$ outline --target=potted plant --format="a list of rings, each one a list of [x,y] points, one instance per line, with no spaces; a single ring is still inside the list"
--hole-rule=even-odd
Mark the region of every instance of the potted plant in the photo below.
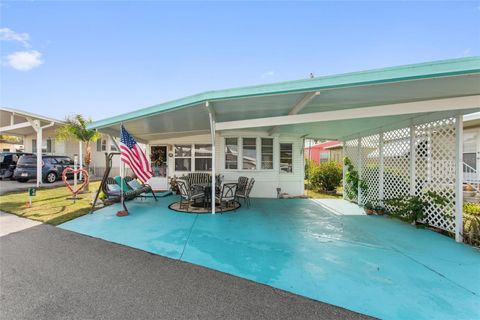
[[[366,202],[368,203],[365,203],[363,207],[364,207],[364,211],[367,215],[371,215],[374,214],[374,210],[375,206],[370,202]]]
[[[463,195],[464,193],[464,197],[469,198],[475,196],[476,191],[474,187],[470,184],[467,184],[464,188]]]
[[[177,178],[175,174],[170,180],[170,185],[171,191],[175,193],[175,194],[179,194],[179,191],[177,183]]]
[[[377,204],[374,208],[375,214],[380,215],[384,215],[385,213],[385,207],[381,204]]]

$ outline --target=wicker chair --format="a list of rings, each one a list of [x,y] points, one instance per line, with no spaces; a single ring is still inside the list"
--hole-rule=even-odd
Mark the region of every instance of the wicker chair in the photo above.
[[[243,192],[237,192],[236,194],[236,198],[239,200],[241,197],[244,201],[244,203],[246,203],[248,208],[250,208],[251,203],[250,198],[250,193],[253,188],[254,182],[255,184],[255,179],[253,178],[251,178],[245,188]]]
[[[177,186],[180,193],[180,209],[186,209],[189,213],[190,206],[192,202],[194,202],[199,199],[204,200],[204,192],[199,190],[193,189],[189,186],[188,182],[184,180],[177,180]]]

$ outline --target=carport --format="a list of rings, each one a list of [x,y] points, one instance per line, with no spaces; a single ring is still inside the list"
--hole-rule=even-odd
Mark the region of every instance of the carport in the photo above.
[[[159,139],[189,136],[210,133],[214,155],[216,135],[227,132],[243,131],[268,133],[268,135],[296,134],[304,138],[311,138],[344,141],[345,156],[349,157],[360,176],[369,185],[368,192],[358,191],[358,197],[348,196],[349,186],[345,185],[346,199],[363,204],[368,200],[402,197],[408,195],[423,195],[432,190],[437,191],[447,198],[449,203],[445,210],[432,203],[426,219],[431,225],[454,233],[457,241],[462,241],[462,115],[480,110],[480,58],[472,57],[380,69],[265,85],[207,92],[154,106],[92,123],[89,127],[117,137],[122,124],[141,142],[148,144]],[[400,180],[384,174],[393,170],[399,174]],[[217,157],[213,157],[212,175],[220,169],[215,163]]]
[[[64,124],[64,122],[59,120],[11,108],[0,107],[0,134],[10,135],[20,137],[24,142],[26,136],[34,134],[36,135],[37,165],[37,177],[42,177],[42,155],[43,131],[48,128],[57,128]],[[82,154],[82,144],[79,142],[79,156],[80,166],[82,166],[83,159]],[[38,187],[43,183],[42,179],[36,179],[36,186]]]

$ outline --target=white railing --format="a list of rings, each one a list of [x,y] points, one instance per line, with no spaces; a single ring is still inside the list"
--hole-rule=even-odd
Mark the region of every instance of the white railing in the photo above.
[[[464,183],[470,184],[474,187],[476,191],[480,192],[480,175],[478,171],[474,168],[464,162],[463,163],[463,171]]]

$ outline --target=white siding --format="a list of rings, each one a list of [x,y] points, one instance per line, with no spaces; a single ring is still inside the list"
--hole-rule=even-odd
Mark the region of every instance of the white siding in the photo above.
[[[247,137],[252,138],[269,137],[267,134],[255,132],[234,132],[226,134],[217,134],[216,143],[216,171],[224,176],[224,181],[237,181],[239,176],[246,176],[250,178],[255,178],[255,184],[252,193],[252,197],[277,197],[276,187],[280,187],[282,192],[286,192],[292,195],[302,195],[304,192],[304,176],[303,153],[303,139],[299,137],[283,136],[273,136],[274,140],[274,168],[271,170],[264,170],[260,169],[260,139],[257,139],[257,170],[226,170],[225,166],[224,145],[225,137]],[[174,153],[173,145],[178,144],[211,144],[210,134],[168,139],[152,142],[151,145],[167,145],[168,153]],[[279,165],[279,143],[292,143],[293,147],[293,173],[288,173],[280,172]],[[168,174],[170,178],[174,176],[180,177],[188,172],[175,172],[174,165],[175,157],[168,157]]]

